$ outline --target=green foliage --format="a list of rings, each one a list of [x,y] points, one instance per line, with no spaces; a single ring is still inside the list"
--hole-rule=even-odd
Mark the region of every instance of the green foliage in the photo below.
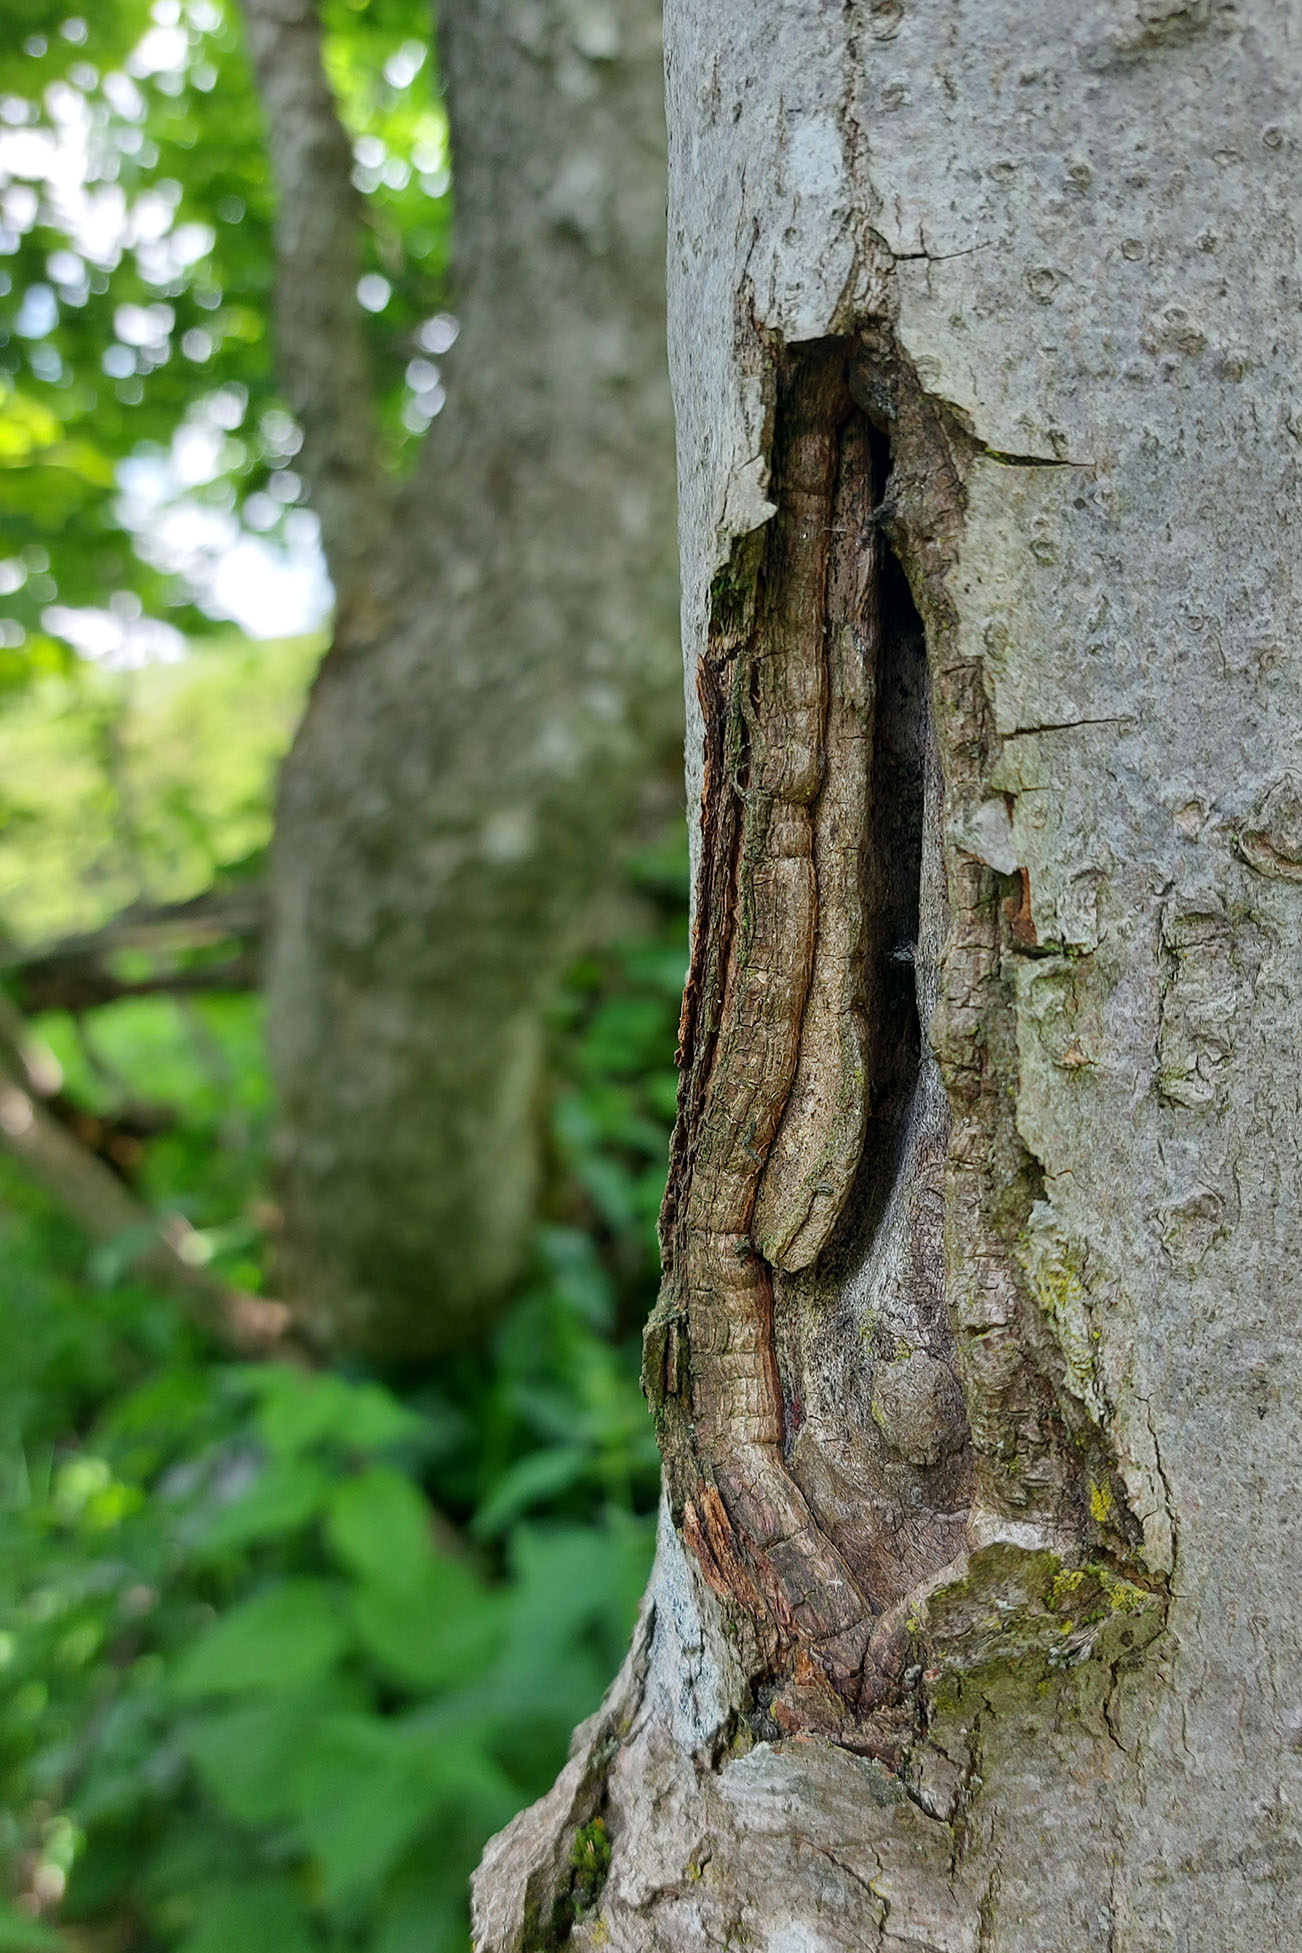
[[[650,1423],[636,1383],[639,1331],[657,1280],[654,1231],[672,1102],[672,1050],[683,961],[685,865],[673,850],[646,853],[630,865],[631,936],[574,968],[552,1009],[552,1179],[533,1271],[488,1352],[402,1375],[229,1362],[180,1319],[175,1304],[87,1249],[10,1167],[0,1165],[0,1797],[0,1834],[15,1910],[0,1914],[0,1947],[114,1946],[126,1953],[443,1953],[466,1953],[465,1881],[487,1835],[553,1780],[574,1723],[590,1712],[623,1653],[649,1559],[658,1473]],[[231,1280],[269,1287],[268,1110],[254,998],[207,998],[187,1009],[153,996],[40,1023],[75,1099],[107,1112],[123,1099],[166,1101],[178,1123],[147,1147],[141,1185],[155,1205],[185,1211]],[[261,779],[223,773],[226,727],[252,716],[252,671],[237,651],[136,677],[121,726],[146,875],[180,894],[264,823],[272,737],[262,731]],[[103,758],[74,712],[47,766],[22,772],[30,844],[56,886],[25,910],[75,924],[100,920],[103,893],[60,806],[75,758],[89,803]],[[184,725],[200,809],[195,853],[174,852],[167,797]],[[0,718],[6,750],[21,755],[36,736],[34,694]],[[599,1888],[602,1839],[593,1831],[575,1868],[575,1905]]]
[[[186,579],[123,524],[123,463],[165,456],[183,428],[203,432],[213,460],[189,495],[276,536],[303,492],[293,466],[300,439],[275,388],[271,340],[273,183],[234,0],[99,0],[79,14],[41,0],[9,0],[0,60],[0,156],[9,187],[0,204],[0,689],[66,666],[67,651],[51,633],[49,606],[117,606],[121,615],[169,616],[184,629],[203,626]],[[335,0],[326,10],[325,66],[355,148],[364,213],[359,254],[389,465],[404,466],[431,411],[430,375],[417,331],[440,304],[448,249],[447,130],[433,70],[428,11],[416,0]]]
[[[107,671],[80,663],[5,700],[0,734],[0,925],[19,939],[36,940],[105,922],[142,894],[155,901],[179,900],[200,892],[221,873],[235,874],[259,857],[270,836],[269,775],[292,735],[321,642],[311,638],[253,644],[227,633],[175,664],[155,664],[138,671]]]
[[[593,1708],[623,1652],[649,1560],[659,1461],[637,1383],[639,1331],[657,1281],[655,1230],[674,1087],[671,1059],[683,962],[685,866],[674,849],[629,864],[630,939],[583,960],[554,1001],[550,1195],[532,1272],[488,1351],[404,1376],[230,1363],[183,1320],[174,1302],[128,1274],[127,1242],[91,1253],[62,1216],[0,1160],[0,1843],[12,1903],[0,1912],[0,1948],[102,1947],[135,1953],[465,1953],[465,1881],[487,1835],[554,1778],[573,1724]],[[270,775],[299,709],[318,646],[217,640],[175,665],[114,674],[73,660],[47,616],[52,606],[110,605],[198,628],[192,589],[128,527],[122,499],[142,461],[158,473],[179,434],[201,432],[212,460],[188,495],[275,537],[300,501],[296,432],[275,390],[270,347],[272,183],[233,0],[99,0],[79,14],[45,0],[9,0],[0,68],[0,478],[0,933],[27,941],[100,924],[133,900],[176,900],[257,870],[270,830]],[[256,998],[232,994],[183,1003],[157,995],[38,1023],[74,1102],[100,1115],[160,1104],[173,1116],[140,1158],[137,1191],[157,1210],[183,1212],[216,1270],[251,1292],[274,1287],[268,1091]],[[407,467],[436,395],[427,322],[442,302],[448,215],[446,135],[423,5],[414,0],[325,0],[326,69],[357,154],[369,323],[389,466]],[[58,189],[50,138],[85,149],[68,196]],[[604,1870],[595,1832],[574,1875],[577,1904]]]
[[[383,1948],[420,1897],[429,1947],[464,1945],[460,1892],[482,1839],[550,1779],[572,1723],[591,1710],[622,1649],[646,1570],[655,1472],[639,1426],[632,1350],[598,1336],[557,1286],[541,1283],[519,1310],[562,1357],[587,1356],[571,1377],[541,1354],[525,1368],[512,1358],[513,1321],[470,1414],[454,1411],[428,1376],[404,1400],[377,1380],[216,1363],[173,1323],[174,1349],[156,1361],[159,1303],[144,1291],[98,1293],[39,1263],[51,1218],[30,1214],[27,1234],[11,1209],[4,1246],[57,1307],[41,1354],[26,1353],[34,1388],[8,1453],[3,1545],[7,1571],[0,1765],[19,1889],[49,1894],[70,1873],[61,1918],[91,1924],[141,1909],[140,1946],[195,1947],[235,1929],[253,1877],[282,1943]],[[562,1485],[527,1482],[533,1430],[564,1416],[586,1435]],[[88,1374],[68,1376],[77,1352],[66,1331],[87,1327]],[[135,1387],[116,1387],[101,1365],[107,1341]],[[458,1494],[477,1482],[485,1491],[476,1513]]]
[[[597,1816],[578,1830],[571,1852],[571,1867],[574,1873],[572,1897],[576,1913],[580,1915],[592,1909],[598,1900],[608,1872],[611,1858],[611,1845],[603,1819]]]

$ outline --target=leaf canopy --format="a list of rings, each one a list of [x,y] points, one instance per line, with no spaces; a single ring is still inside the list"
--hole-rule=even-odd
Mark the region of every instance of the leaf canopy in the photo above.
[[[273,343],[274,187],[235,0],[100,0],[82,16],[37,0],[10,0],[0,79],[0,687],[67,662],[64,610],[93,607],[132,621],[143,614],[195,632],[210,622],[198,605],[211,555],[243,533],[305,536],[302,484],[294,466],[300,436],[276,388]],[[446,125],[434,71],[427,10],[413,0],[330,0],[323,12],[325,70],[353,145],[364,212],[359,290],[381,403],[383,462],[402,470],[442,397],[429,347],[447,342],[449,325],[428,326],[444,293],[449,217]]]

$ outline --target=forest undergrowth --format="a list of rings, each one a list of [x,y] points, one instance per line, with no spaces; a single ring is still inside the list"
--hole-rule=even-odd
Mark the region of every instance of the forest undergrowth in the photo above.
[[[637,1379],[639,1331],[658,1278],[654,1228],[674,1099],[673,1042],[685,957],[686,864],[678,819],[629,858],[619,928],[569,972],[551,1008],[549,1193],[530,1272],[487,1349],[404,1372],[235,1360],[186,1320],[176,1301],[130,1274],[131,1240],[95,1247],[9,1163],[0,1159],[0,1836],[9,1871],[0,1947],[108,1953],[460,1953],[467,1945],[465,1882],[486,1837],[553,1780],[573,1725],[593,1708],[622,1654],[650,1559],[659,1462]],[[10,941],[98,925],[126,900],[174,900],[256,871],[269,826],[272,770],[310,661],[299,649],[230,644],[136,674],[73,673],[0,713],[7,837],[0,841],[0,920]],[[211,1268],[239,1288],[274,1293],[276,1215],[269,1094],[255,993],[142,996],[34,1021],[72,1105],[132,1134],[122,1167],[153,1212],[183,1214]]]

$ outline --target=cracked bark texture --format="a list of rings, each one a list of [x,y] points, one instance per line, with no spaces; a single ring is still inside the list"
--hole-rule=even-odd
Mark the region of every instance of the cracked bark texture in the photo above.
[[[1298,129],[1302,30],[1266,0],[981,0],[777,8],[763,0],[671,0],[666,23],[670,144],[670,344],[678,425],[690,784],[701,793],[696,928],[662,1295],[648,1338],[648,1384],[663,1433],[667,1492],[655,1567],[631,1656],[552,1792],[491,1843],[475,1884],[476,1943],[486,1953],[551,1946],[857,1953],[1265,1953],[1295,1944],[1302,1898],[1297,1385],[1302,912],[1298,548]],[[816,826],[835,756],[828,684],[843,581],[790,552],[809,472],[792,473],[791,372],[814,356],[835,361],[888,466],[860,551],[899,643],[896,760],[922,745],[921,816],[866,790],[857,898],[794,830]],[[882,990],[883,869],[913,832],[915,1047],[855,1126],[811,1118],[810,1070],[845,1064],[829,1025],[864,1010],[867,1049],[889,1024],[904,1055],[911,1021]],[[772,1170],[788,1190],[810,1171],[845,1204],[808,1261],[751,1191]],[[811,787],[793,656],[822,633],[823,771]],[[600,1817],[611,1863],[595,1905],[575,1902],[574,1841]],[[767,877],[810,859],[814,886],[765,937]],[[927,712],[906,699],[909,633],[925,637]],[[783,699],[791,768],[776,768],[763,700]],[[848,1191],[822,1168],[833,1128],[857,1163]],[[862,628],[862,669],[883,694],[885,635]],[[851,410],[834,390],[817,410],[841,440]],[[815,608],[804,638],[771,620]],[[872,682],[853,706],[868,737]]]
[[[641,786],[680,736],[671,416],[663,321],[664,143],[660,24],[655,0],[443,0],[438,48],[451,122],[456,208],[452,303],[461,332],[446,362],[448,400],[405,486],[396,490],[369,460],[374,418],[356,313],[357,213],[347,148],[321,75],[315,0],[246,0],[251,47],[268,112],[280,202],[280,352],[287,385],[303,419],[304,463],[338,595],[336,632],[280,783],[266,976],[286,1225],[282,1285],[325,1340],[410,1357],[482,1335],[527,1250],[538,1188],[541,1007],[599,901]]]

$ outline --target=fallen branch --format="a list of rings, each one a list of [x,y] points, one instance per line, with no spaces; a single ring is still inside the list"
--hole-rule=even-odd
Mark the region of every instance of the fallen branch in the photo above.
[[[211,890],[181,903],[128,909],[96,931],[75,934],[35,952],[10,952],[0,963],[0,969],[21,1008],[28,1013],[57,1009],[79,1012],[126,997],[161,993],[180,994],[251,989],[259,980],[259,949],[263,927],[263,890],[259,883],[233,889]],[[217,962],[188,962],[125,978],[112,965],[125,950],[172,958],[218,949],[229,944],[231,953]]]
[[[196,1322],[244,1356],[277,1356],[290,1361],[307,1361],[308,1352],[287,1305],[233,1289],[205,1268],[202,1239],[181,1216],[155,1217],[133,1196],[117,1173],[54,1116],[44,1103],[53,1082],[39,1054],[31,1048],[19,1014],[0,998],[0,1145],[69,1215],[94,1243],[121,1249],[124,1262],[176,1295]]]

